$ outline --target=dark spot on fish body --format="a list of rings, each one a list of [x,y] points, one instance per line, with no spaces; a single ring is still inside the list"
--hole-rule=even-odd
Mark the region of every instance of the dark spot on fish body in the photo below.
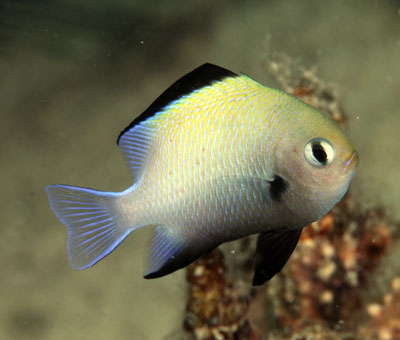
[[[278,201],[278,202],[282,200],[283,195],[287,189],[288,185],[287,183],[282,177],[275,175],[274,180],[270,182],[270,196],[273,201]]]

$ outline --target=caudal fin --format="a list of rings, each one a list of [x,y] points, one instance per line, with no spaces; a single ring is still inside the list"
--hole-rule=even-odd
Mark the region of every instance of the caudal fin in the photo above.
[[[62,185],[48,185],[46,189],[51,207],[56,216],[68,227],[68,252],[71,263],[73,267],[80,270],[90,267],[114,250],[132,230],[127,223],[118,210],[116,202],[120,194],[97,191],[85,188]]]

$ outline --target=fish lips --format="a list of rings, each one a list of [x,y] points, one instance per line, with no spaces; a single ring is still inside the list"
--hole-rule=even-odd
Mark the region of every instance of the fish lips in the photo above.
[[[353,151],[353,152],[345,161],[343,165],[343,175],[346,175],[350,173],[358,166],[359,160],[358,154],[357,151]]]

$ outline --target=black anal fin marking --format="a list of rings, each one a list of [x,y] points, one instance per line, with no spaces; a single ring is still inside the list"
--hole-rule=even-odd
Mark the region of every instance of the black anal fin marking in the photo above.
[[[253,286],[261,285],[272,278],[276,274],[282,270],[295,248],[302,232],[302,228],[297,229],[271,231],[263,233],[258,236],[256,251],[254,259],[254,263],[255,271],[253,279]]]
[[[144,275],[144,279],[149,279],[158,278],[167,275],[188,265],[201,256],[210,252],[215,247],[202,247],[198,244],[191,244],[186,242],[173,232],[175,231],[169,227],[159,226],[154,229],[148,246],[147,263]]]

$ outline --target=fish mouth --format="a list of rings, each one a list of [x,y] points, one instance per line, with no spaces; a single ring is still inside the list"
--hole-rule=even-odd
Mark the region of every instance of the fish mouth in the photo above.
[[[344,162],[343,169],[343,174],[346,174],[353,170],[357,167],[359,160],[357,151],[353,151],[353,152],[348,159]]]

